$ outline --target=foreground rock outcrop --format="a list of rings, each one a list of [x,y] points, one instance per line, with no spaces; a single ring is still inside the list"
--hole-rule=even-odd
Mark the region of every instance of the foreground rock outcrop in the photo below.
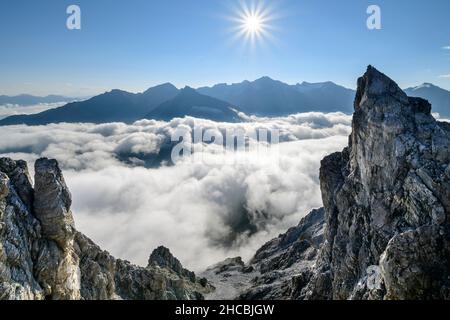
[[[298,227],[271,241],[261,248],[250,263],[255,269],[255,273],[245,279],[239,272],[223,278],[210,277],[215,285],[227,288],[238,278],[240,289],[233,298],[261,299],[450,299],[450,127],[448,123],[436,121],[432,116],[430,103],[422,99],[407,97],[395,82],[369,65],[367,72],[359,79],[349,146],[341,152],[327,156],[321,163],[320,182],[325,213],[320,220],[315,210],[307,216]],[[325,226],[323,237],[311,237],[311,230],[320,230],[320,226]],[[220,276],[220,264],[212,269]],[[317,219],[312,225],[304,221]],[[313,248],[320,246],[318,253]],[[205,273],[211,275],[211,269]]]
[[[76,230],[71,210],[71,196],[56,160],[40,159],[35,162],[35,181],[33,189],[26,163],[5,158],[0,158],[0,299],[182,299],[202,299],[204,293],[208,293],[212,288],[205,279],[197,279],[194,273],[182,268],[178,261],[177,269],[173,269],[173,262],[177,261],[166,248],[165,256],[161,257],[159,265],[151,264],[145,268],[136,266],[126,261],[116,259],[107,252],[102,250],[88,238]],[[159,248],[151,256],[157,255],[163,249]]]
[[[304,298],[313,299],[450,299],[450,293],[450,143],[448,125],[438,122],[432,117],[430,104],[423,99],[407,97],[397,84],[371,66],[359,80],[349,146],[342,152],[328,156],[322,162],[320,176],[322,195],[326,213],[326,223],[325,242],[318,260],[314,277],[307,287],[303,289]]]

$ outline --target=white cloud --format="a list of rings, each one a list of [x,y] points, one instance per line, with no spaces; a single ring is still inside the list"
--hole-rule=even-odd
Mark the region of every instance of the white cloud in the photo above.
[[[280,164],[272,165],[258,158],[246,164],[230,165],[206,165],[202,163],[181,162],[175,166],[156,169],[132,168],[121,166],[113,166],[97,171],[66,172],[65,176],[74,197],[74,210],[79,229],[91,236],[103,246],[119,257],[124,257],[141,264],[145,263],[152,249],[162,244],[168,247],[190,268],[199,269],[230,256],[241,255],[248,259],[263,243],[294,225],[313,208],[322,206],[317,178],[320,159],[330,152],[341,149],[346,143],[346,137],[339,136],[316,140],[306,140],[282,144]],[[250,225],[258,230],[255,234],[249,235],[251,229]]]
[[[443,49],[448,50],[450,50],[450,46],[444,46]]]
[[[31,161],[42,156],[56,158],[60,163],[73,197],[73,210],[78,229],[116,256],[145,266],[151,250],[160,245],[166,245],[179,258],[186,267],[198,270],[227,257],[240,255],[247,259],[265,242],[294,225],[313,208],[321,206],[318,176],[320,161],[325,155],[342,149],[346,145],[352,117],[339,113],[308,113],[276,118],[264,118],[250,117],[246,123],[231,124],[188,118],[164,122],[143,120],[130,125],[115,123],[98,125],[88,124],[63,124],[31,127],[25,126],[0,127],[0,135],[9,138],[0,140],[0,154]],[[202,151],[202,158],[192,157],[174,165],[150,169],[135,165],[143,162],[129,160],[138,159],[144,161],[160,152],[173,132],[182,128],[193,128],[198,126],[222,132],[230,127],[239,128],[249,132],[256,128],[279,129],[280,133],[279,153],[260,158],[256,152],[245,153],[245,161],[212,161],[218,158],[231,160],[243,154],[231,152],[217,154],[217,146],[207,145]]]
[[[440,75],[441,78],[450,78],[450,74],[445,74],[447,75]]]
[[[437,120],[443,122],[450,122],[450,119],[445,118],[440,115],[439,113],[432,113],[432,116]]]
[[[50,103],[48,104],[40,104],[28,106],[11,105],[11,104],[4,105],[0,105],[0,120],[13,115],[31,114],[35,114],[64,105],[66,103]]]

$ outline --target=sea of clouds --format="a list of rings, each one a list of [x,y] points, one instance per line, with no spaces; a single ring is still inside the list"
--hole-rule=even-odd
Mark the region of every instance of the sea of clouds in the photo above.
[[[0,146],[0,155],[28,161],[31,173],[33,161],[41,156],[58,159],[73,198],[73,211],[77,228],[114,255],[145,266],[149,255],[158,245],[168,246],[186,267],[198,271],[227,257],[241,256],[248,260],[262,244],[295,225],[312,209],[322,206],[318,176],[321,158],[346,146],[351,128],[351,116],[340,113],[304,113],[285,117],[265,118],[242,116],[246,122],[231,124],[191,118],[175,119],[169,122],[142,120],[130,125],[119,123],[100,124],[55,124],[43,126],[14,126],[0,127]],[[203,157],[189,157],[170,166],[165,158],[159,156],[167,146],[173,133],[180,129],[190,132],[199,127],[224,133],[229,128],[251,132],[257,129],[279,130],[280,142],[276,152],[269,149],[263,157],[255,151],[239,152],[218,150],[218,145],[199,143],[203,148],[193,148]]]
[[[45,103],[33,105],[26,106],[12,105],[13,104],[0,105],[0,120],[14,115],[33,114],[39,113],[47,110],[57,108],[67,103],[62,102],[60,103]]]

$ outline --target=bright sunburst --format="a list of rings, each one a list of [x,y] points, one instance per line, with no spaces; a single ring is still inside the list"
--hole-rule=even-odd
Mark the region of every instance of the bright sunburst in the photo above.
[[[250,15],[246,17],[245,18],[245,22],[244,26],[247,32],[250,33],[260,33],[263,27],[261,17],[260,17],[256,15]]]
[[[249,7],[248,2],[241,3],[240,7],[237,11],[237,16],[233,20],[238,23],[235,27],[238,38],[244,38],[245,42],[250,42],[251,45],[255,45],[257,41],[263,42],[262,41],[270,37],[270,32],[271,28],[270,21],[274,19],[268,7],[264,7],[262,0],[257,2],[253,2]]]

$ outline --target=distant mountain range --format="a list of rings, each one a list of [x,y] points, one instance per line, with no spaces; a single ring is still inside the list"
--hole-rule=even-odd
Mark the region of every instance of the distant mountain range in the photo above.
[[[77,98],[74,98],[57,95],[50,95],[43,97],[36,96],[24,94],[21,95],[13,96],[0,95],[0,105],[4,105],[9,104],[23,106],[33,105],[47,103],[70,102],[77,100]]]
[[[219,84],[212,87],[202,87],[195,90],[188,87],[180,90],[168,83],[153,87],[142,93],[132,93],[120,90],[113,90],[84,101],[72,102],[61,107],[30,115],[21,115],[11,116],[0,121],[0,125],[11,125],[16,124],[39,125],[64,122],[88,122],[92,123],[123,122],[130,123],[143,118],[147,118],[167,121],[177,117],[190,116],[225,122],[233,122],[238,120],[235,110],[250,114],[261,116],[281,116],[296,113],[312,111],[352,113],[355,91],[338,85],[332,82],[312,83],[305,82],[294,85],[290,85],[267,77],[263,77],[252,82],[248,81],[232,84]],[[429,100],[433,107],[433,111],[444,117],[450,118],[450,92],[431,84],[426,83],[420,86],[406,89],[405,92],[410,96],[420,97]],[[47,96],[45,101],[54,101],[62,97],[54,96]],[[25,103],[28,96],[17,96],[23,97],[21,103]],[[17,105],[20,99],[16,99]]]
[[[246,81],[240,83],[228,85],[226,84],[219,84],[212,87],[203,87],[198,89],[199,92],[231,103],[237,106],[237,109],[245,113],[263,116],[278,116],[310,111],[318,111],[327,112],[340,111],[348,113],[353,112],[353,103],[355,91],[337,85],[331,82],[319,83],[313,84],[304,82],[303,84],[291,85],[278,81],[272,79],[268,77],[264,77],[252,82]]]
[[[326,112],[334,112],[339,111],[347,113],[353,113],[353,105],[356,92],[355,90],[349,89],[338,85],[332,82],[313,83],[304,82],[295,86],[298,91],[307,96],[308,100],[315,110]]]
[[[441,88],[429,83],[425,83],[419,86],[408,88],[403,91],[409,96],[416,97],[420,97],[425,99],[429,101],[432,105],[432,112],[439,113],[442,117],[450,118],[450,91]]]
[[[94,97],[85,101],[70,103],[64,106],[39,113],[31,115],[19,115],[6,118],[0,121],[0,125],[24,124],[31,125],[43,125],[51,123],[70,122],[68,123],[81,122],[99,123],[114,122],[132,122],[136,120],[144,118],[147,113],[158,106],[162,103],[173,98],[178,94],[179,90],[171,84],[164,84],[151,88],[142,93],[135,94],[120,90],[114,90]]]

